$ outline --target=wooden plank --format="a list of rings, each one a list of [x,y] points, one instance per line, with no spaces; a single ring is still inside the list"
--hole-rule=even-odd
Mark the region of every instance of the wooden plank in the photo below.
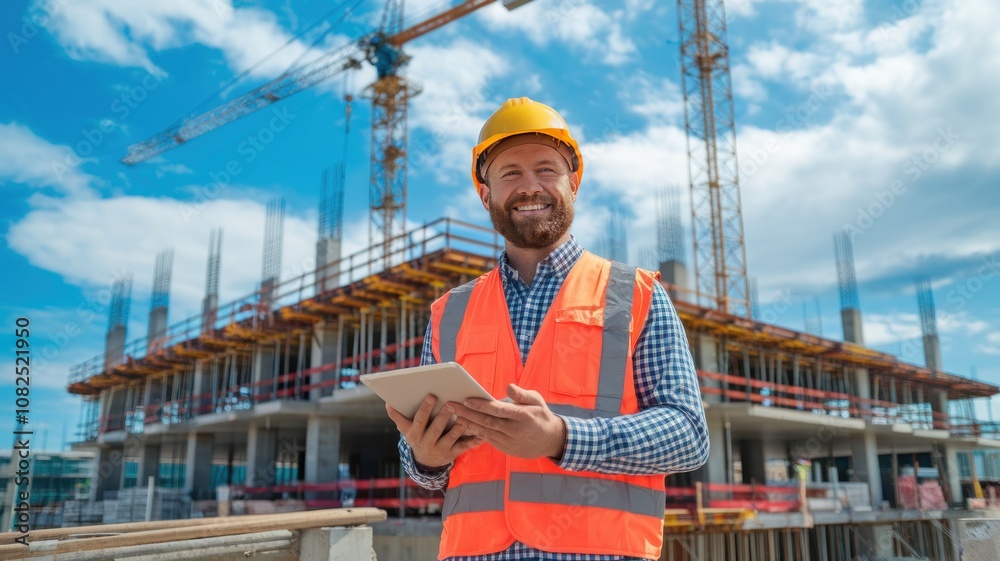
[[[0,560],[24,559],[25,553],[47,555],[133,546],[169,541],[186,540],[278,530],[296,530],[329,526],[343,526],[356,525],[385,520],[387,516],[385,511],[372,508],[348,508],[246,517],[217,518],[214,524],[139,531],[110,536],[59,541],[32,541],[27,550],[20,544],[0,545]]]

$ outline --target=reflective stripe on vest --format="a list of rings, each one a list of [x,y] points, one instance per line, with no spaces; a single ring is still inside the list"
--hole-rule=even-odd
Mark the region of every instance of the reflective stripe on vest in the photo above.
[[[440,362],[450,362],[456,360],[458,334],[472,293],[478,278],[451,290],[443,312],[439,330],[439,346]]]
[[[502,511],[504,507],[504,481],[488,481],[476,483],[467,483],[448,489],[442,509],[442,520],[453,514],[459,514],[490,511]]]
[[[666,496],[664,492],[638,486],[615,480],[556,474],[542,474],[515,472],[510,474],[510,500],[520,502],[599,507],[658,518],[663,516]],[[443,518],[456,514],[504,510],[504,481],[489,481],[463,484],[447,490],[442,513]]]
[[[565,404],[549,404],[550,410],[557,414],[580,418],[607,418],[619,416],[625,384],[626,364],[628,358],[631,316],[636,274],[636,268],[613,261],[606,290],[599,381],[595,408],[591,409]],[[445,304],[439,328],[439,350],[441,362],[455,361],[457,355],[456,342],[477,279],[452,290]]]

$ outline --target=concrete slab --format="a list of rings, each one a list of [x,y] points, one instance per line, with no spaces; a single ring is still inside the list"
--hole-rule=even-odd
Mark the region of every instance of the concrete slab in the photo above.
[[[323,414],[330,414],[342,417],[375,418],[386,417],[384,403],[381,399],[365,386],[357,386],[359,387],[339,389],[333,395],[321,398],[319,402],[319,411]]]
[[[129,438],[129,434],[124,430],[118,430],[114,431],[109,431],[100,435],[97,440],[98,444],[120,444],[125,442]]]
[[[895,434],[912,435],[914,431],[913,427],[909,425],[901,423],[893,423],[891,424],[870,424],[869,429],[880,435],[885,434]]]
[[[771,439],[784,439],[807,438],[815,436],[819,429],[831,429],[838,433],[847,432],[860,432],[866,430],[866,423],[863,419],[847,418],[815,414],[811,412],[743,403],[711,404],[706,410],[706,416],[711,419],[731,422],[734,438],[756,437]]]
[[[952,439],[952,438],[948,430],[926,429],[913,429],[913,435],[920,438],[941,441],[947,441]]]

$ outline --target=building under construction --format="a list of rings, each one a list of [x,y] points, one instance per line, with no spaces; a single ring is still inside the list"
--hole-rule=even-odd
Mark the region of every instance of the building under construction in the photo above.
[[[418,364],[432,300],[495,267],[503,242],[493,230],[445,218],[401,233],[405,208],[405,107],[409,89],[391,64],[403,43],[435,27],[398,31],[398,21],[389,33],[367,41],[364,52],[379,50],[379,82],[373,85],[372,246],[353,255],[340,255],[341,183],[321,196],[317,268],[293,279],[279,279],[284,204],[269,204],[261,285],[254,293],[222,304],[217,293],[222,231],[212,233],[203,313],[168,326],[167,318],[171,253],[159,256],[148,336],[127,341],[130,279],[116,283],[105,353],[73,369],[68,390],[85,400],[82,446],[97,449],[90,501],[80,510],[107,522],[134,518],[135,496],[148,484],[156,490],[156,518],[357,505],[385,508],[392,519],[376,527],[376,549],[383,559],[431,558],[436,552],[443,495],[418,489],[402,475],[396,449],[398,434],[379,399],[358,383],[359,375]],[[851,240],[845,233],[835,237],[844,340],[788,329],[758,318],[746,266],[724,8],[721,0],[679,0],[682,82],[689,147],[693,267],[688,271],[676,202],[661,209],[657,249],[643,248],[645,265],[659,268],[687,334],[701,384],[712,444],[709,462],[697,472],[669,476],[663,559],[747,559],[846,560],[867,557],[959,560],[960,519],[982,517],[992,498],[987,480],[998,473],[977,473],[985,450],[1000,449],[994,424],[976,419],[971,401],[999,393],[999,387],[942,371],[930,287],[921,283],[919,292],[927,365],[917,366],[865,347]],[[264,86],[235,102],[241,111],[217,110],[151,140],[129,156],[135,162],[190,139],[189,131],[209,129],[285,95]],[[599,250],[608,257],[628,255],[623,213],[615,213]],[[488,2],[465,2],[429,24],[439,26]]]
[[[170,507],[154,516],[216,513],[224,501],[227,509],[321,508],[348,504],[384,507],[408,522],[386,523],[385,532],[425,537],[422,547],[433,552],[434,516],[444,497],[418,489],[401,476],[396,449],[398,434],[377,397],[357,383],[360,374],[418,364],[431,300],[494,267],[500,249],[494,231],[451,220],[440,220],[405,235],[385,270],[382,244],[328,263],[304,276],[279,282],[267,278],[256,293],[216,307],[210,292],[204,314],[170,326],[159,320],[165,308],[152,308],[149,336],[124,344],[124,331],[112,322],[106,353],[75,368],[68,391],[82,396],[86,407],[85,434],[79,445],[98,448],[90,501],[103,504],[103,520],[126,511],[133,489],[143,494],[150,477]],[[1000,448],[988,423],[956,416],[953,404],[998,393],[996,386],[905,363],[857,343],[821,338],[699,305],[685,287],[668,283],[696,360],[713,444],[709,463],[697,472],[669,477],[665,559],[721,558],[751,551],[787,559],[853,559],[864,552],[954,560],[954,519],[972,515],[965,507],[979,485],[960,460],[976,449]],[[847,332],[861,324],[858,309],[843,310]],[[127,309],[126,291],[120,288],[112,310]],[[676,276],[684,265],[671,261],[663,270]],[[378,541],[385,552],[401,545]]]

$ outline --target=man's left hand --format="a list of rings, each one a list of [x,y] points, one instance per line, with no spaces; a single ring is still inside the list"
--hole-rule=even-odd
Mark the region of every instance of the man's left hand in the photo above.
[[[541,457],[561,458],[566,440],[566,429],[564,421],[550,410],[539,392],[522,388],[511,383],[506,390],[512,402],[469,399],[464,404],[449,402],[445,407],[468,424],[465,435],[480,437],[502,452],[512,456],[529,459]]]

